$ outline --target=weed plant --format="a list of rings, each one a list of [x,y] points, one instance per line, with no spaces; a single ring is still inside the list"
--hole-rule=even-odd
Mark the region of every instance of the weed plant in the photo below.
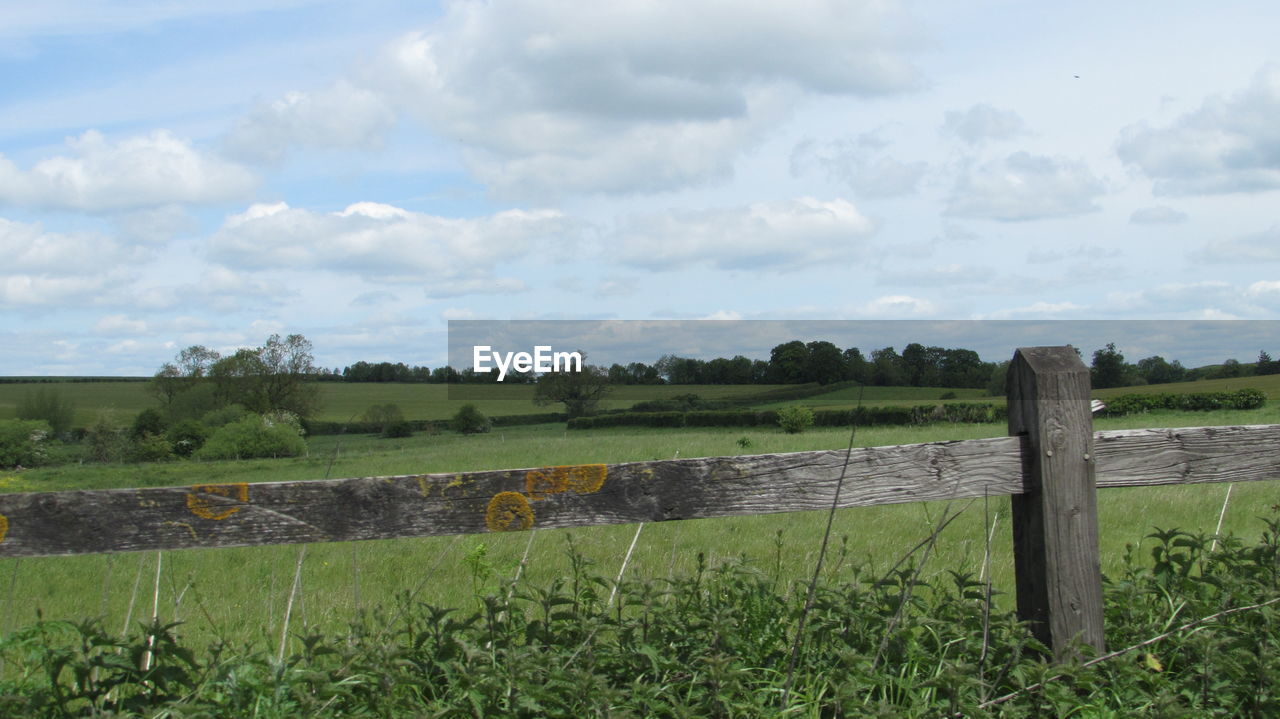
[[[1090,660],[1087,649],[1067,664],[1053,664],[1011,612],[993,609],[990,586],[970,574],[951,571],[925,583],[918,551],[879,576],[839,559],[839,574],[819,581],[793,676],[788,676],[788,656],[807,588],[782,573],[783,555],[759,566],[735,559],[710,567],[703,556],[686,576],[625,582],[610,603],[611,583],[567,540],[568,573],[546,581],[495,582],[483,550],[472,551],[468,559],[475,602],[467,609],[439,608],[401,592],[392,603],[362,614],[343,632],[297,631],[292,653],[279,660],[265,643],[218,643],[197,652],[183,645],[180,624],[158,620],[140,624],[123,640],[94,620],[40,620],[0,640],[0,715],[42,717],[102,716],[229,717],[763,717],[961,716],[1270,717],[1280,712],[1280,519],[1271,518],[1256,543],[1173,530],[1154,529],[1149,559],[1130,551],[1119,574],[1105,579],[1107,647],[1120,652],[1104,661]]]

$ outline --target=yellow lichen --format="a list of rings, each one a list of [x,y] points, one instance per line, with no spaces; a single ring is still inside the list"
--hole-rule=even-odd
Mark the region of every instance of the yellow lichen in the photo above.
[[[499,532],[527,530],[534,525],[534,513],[523,494],[507,491],[496,494],[491,500],[488,505],[485,516],[486,525],[490,531]]]
[[[214,506],[207,497],[202,495],[213,495],[235,499],[242,503],[248,502],[249,492],[247,483],[195,485],[186,496],[186,503],[189,510],[197,516],[205,519],[218,520],[226,519],[240,510],[241,506],[234,506],[226,508],[222,511],[215,511]]]

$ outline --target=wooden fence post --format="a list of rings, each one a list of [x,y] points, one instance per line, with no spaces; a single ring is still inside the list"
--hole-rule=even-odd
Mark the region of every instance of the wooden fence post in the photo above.
[[[1006,381],[1009,435],[1024,436],[1022,467],[1024,494],[1011,496],[1018,614],[1029,623],[1035,636],[1050,648],[1057,660],[1065,659],[1072,639],[1104,651],[1103,611],[1089,371],[1072,347],[1019,347],[1011,361]]]

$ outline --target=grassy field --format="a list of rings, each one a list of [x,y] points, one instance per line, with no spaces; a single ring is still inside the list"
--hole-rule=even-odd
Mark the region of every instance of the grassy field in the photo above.
[[[0,561],[0,631],[31,622],[39,610],[47,617],[103,617],[115,629],[151,613],[157,575],[160,617],[185,621],[182,631],[187,641],[277,641],[297,562],[302,561],[301,581],[291,627],[341,628],[360,611],[388,603],[396,593],[413,592],[420,601],[475,609],[478,594],[498,590],[501,582],[515,575],[522,555],[529,551],[524,579],[541,586],[567,573],[566,545],[571,539],[605,577],[615,575],[638,524],[568,530],[348,543],[9,560]],[[401,441],[359,436],[313,438],[308,457],[279,460],[101,466],[75,465],[0,474],[0,491],[27,491],[400,474],[843,448],[849,440],[848,430],[818,430],[790,436],[773,429],[633,430],[564,431],[561,425],[540,425],[475,436],[421,434]],[[991,572],[999,591],[1013,592],[1007,498],[985,502],[923,503],[843,510],[836,514],[833,551],[825,572],[838,577],[855,564],[883,571],[929,533],[948,512],[962,512],[946,530],[923,572],[926,577],[952,570],[981,574],[987,535],[992,536]],[[739,557],[786,582],[804,578],[813,567],[826,517],[821,511],[644,525],[626,575],[634,579],[662,579],[692,572],[700,554],[711,565]],[[1116,571],[1128,546],[1147,552],[1145,536],[1154,526],[1212,533],[1222,509],[1227,486],[1109,489],[1099,497],[1104,572]],[[1273,406],[1250,412],[1166,413],[1097,421],[1097,429],[1280,423],[1280,409]],[[1280,502],[1280,483],[1256,482],[1233,487],[1223,530],[1256,537],[1262,526],[1256,519]],[[861,429],[857,434],[858,447],[1003,435],[1002,424]]]
[[[350,383],[329,382],[320,384],[320,411],[316,419],[328,421],[356,421],[372,405],[392,403],[398,404],[408,419],[442,420],[451,417],[464,403],[473,402],[489,416],[542,413],[562,410],[560,405],[540,406],[533,404],[533,385],[487,385],[455,386],[451,396],[447,385],[412,383]],[[112,382],[66,383],[0,383],[0,419],[13,418],[19,405],[27,394],[45,388],[58,390],[75,408],[73,426],[89,426],[101,412],[113,412],[128,420],[144,409],[158,405],[145,382]],[[776,389],[783,385],[691,385],[661,386],[616,387],[600,405],[604,409],[626,408],[638,401],[692,393],[706,399],[724,399]]]

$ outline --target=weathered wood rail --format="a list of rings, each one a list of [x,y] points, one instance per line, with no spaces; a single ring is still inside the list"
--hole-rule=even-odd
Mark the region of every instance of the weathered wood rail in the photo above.
[[[1076,636],[1101,649],[1101,586],[1097,545],[1096,488],[1280,479],[1280,425],[1092,432],[1087,369],[1071,348],[1021,348],[1009,371],[1009,437],[843,450],[295,482],[204,484],[185,487],[0,494],[0,557],[11,557],[374,539],[643,522],[826,509],[832,506],[840,476],[845,475],[837,506],[844,507],[1005,495],[1013,497],[1019,611],[1057,652]]]

